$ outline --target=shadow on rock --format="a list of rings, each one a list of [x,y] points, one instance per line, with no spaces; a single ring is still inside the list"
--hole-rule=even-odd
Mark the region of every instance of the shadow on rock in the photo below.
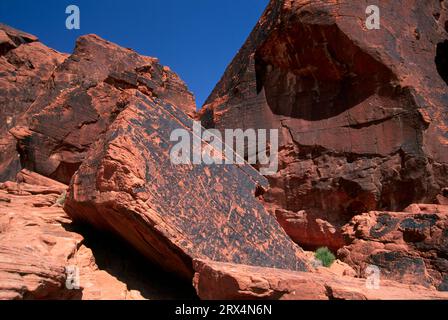
[[[74,232],[81,234],[85,239],[83,244],[91,250],[99,269],[107,272],[122,282],[127,284],[128,290],[138,290],[144,298],[152,300],[175,300],[177,299],[196,300],[197,296],[193,287],[189,282],[179,278],[174,274],[166,272],[148,261],[126,243],[109,233],[96,230],[88,226],[79,224],[64,225],[64,227]]]

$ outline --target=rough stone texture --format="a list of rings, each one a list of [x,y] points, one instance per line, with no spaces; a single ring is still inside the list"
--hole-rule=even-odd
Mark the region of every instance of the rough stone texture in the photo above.
[[[110,127],[103,139],[97,142],[73,178],[64,209],[75,219],[85,221],[99,228],[114,231],[152,260],[165,268],[191,279],[193,273],[191,262],[193,258],[205,258],[223,261],[298,270],[308,270],[300,248],[291,241],[272,216],[268,214],[255,196],[257,188],[266,188],[266,180],[249,165],[173,165],[170,160],[170,150],[177,143],[169,141],[171,132],[176,129],[183,129],[191,133],[192,121],[180,110],[159,100],[154,102],[138,92],[135,98]]]
[[[64,184],[43,176],[37,173],[30,171],[26,169],[22,169],[16,176],[16,181],[20,183],[16,185],[21,185],[25,184],[29,185],[45,187],[50,190],[51,190],[55,193],[61,194],[62,192],[67,190],[67,185]]]
[[[327,274],[296,272],[288,270],[283,270],[209,261],[195,260],[194,267],[196,272],[193,283],[200,298],[206,300],[343,300],[395,300],[428,299],[448,299],[448,293],[443,293],[418,286],[406,285],[387,280],[381,281],[380,289],[367,289],[365,279],[360,279]]]
[[[379,267],[383,278],[399,281],[403,283],[416,284],[435,288],[442,291],[448,291],[448,206],[434,205],[419,205],[415,204],[406,209],[407,212],[399,213],[393,212],[370,212],[353,218],[351,222],[344,227],[344,234],[351,244],[342,248],[338,252],[338,258],[350,265],[357,271],[359,276],[364,276],[365,267],[370,264]]]
[[[65,267],[69,264],[69,260],[73,256],[82,240],[82,236],[67,231],[61,226],[69,221],[61,208],[52,206],[60,195],[50,188],[44,193],[31,195],[26,192],[22,194],[10,193],[3,183],[0,187],[0,299],[54,299],[59,298],[63,299],[76,298],[81,292],[65,290],[65,282],[66,278]],[[10,182],[9,185],[18,184]],[[17,190],[22,189],[16,185]]]
[[[317,212],[302,210],[296,212],[277,208],[268,203],[266,207],[269,211],[274,212],[276,218],[286,232],[295,242],[299,243],[306,248],[313,250],[322,246],[327,246],[330,250],[335,251],[346,244],[346,243],[338,227],[337,223],[333,223],[333,224],[326,220],[326,215],[322,216]]]
[[[195,297],[176,279],[160,270],[147,265],[143,259],[131,254],[132,250],[111,237],[82,229],[75,225],[60,206],[55,205],[59,196],[57,189],[62,185],[54,180],[52,186],[50,180],[35,173],[26,172],[26,176],[44,182],[40,185],[34,185],[34,189],[40,188],[41,193],[28,194],[26,185],[10,182],[6,184],[10,186],[15,185],[12,192],[4,184],[0,184],[0,300],[23,299],[61,299],[106,300],[163,299],[191,299]],[[67,275],[65,269],[68,265],[79,267],[80,283],[80,290],[67,290],[65,286]],[[19,194],[15,190],[22,190]]]
[[[126,108],[132,92],[138,90],[150,97],[157,97],[182,109],[187,112],[193,112],[195,108],[194,98],[185,85],[168,67],[161,66],[157,59],[139,55],[130,49],[123,48],[102,39],[95,35],[88,35],[78,38],[73,54],[57,67],[46,86],[46,90],[35,99],[27,112],[32,118],[29,126],[23,125],[14,127],[11,132],[18,141],[18,146],[23,167],[68,184],[71,177],[83,160],[88,148],[100,135],[106,131],[108,126],[122,110]]]
[[[0,182],[15,179],[15,175],[20,169],[20,161],[16,147],[16,140],[8,131],[16,125],[26,125],[30,115],[27,111],[31,104],[46,87],[46,82],[50,77],[55,67],[65,59],[65,55],[47,47],[38,41],[35,36],[16,30],[0,23],[0,103],[1,107],[0,118]]]
[[[373,210],[400,211],[413,202],[432,203],[448,182],[447,92],[448,64],[447,1],[425,1],[409,0],[404,6],[401,2],[377,1],[381,14],[381,30],[367,30],[365,26],[367,1],[338,1],[272,0],[264,14],[208,99],[199,116],[206,127],[224,128],[278,128],[281,134],[280,171],[269,178],[272,188],[263,196],[269,210],[276,215],[294,240],[304,247],[314,248],[323,244],[336,249],[344,243],[339,229],[355,215]]]

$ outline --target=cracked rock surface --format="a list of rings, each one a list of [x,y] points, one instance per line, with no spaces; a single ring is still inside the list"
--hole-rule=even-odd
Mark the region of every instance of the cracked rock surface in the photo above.
[[[17,142],[8,131],[18,125],[26,125],[32,115],[28,109],[35,99],[45,91],[48,80],[57,66],[65,60],[66,56],[44,45],[34,36],[2,24],[0,24],[0,101],[1,108],[0,117],[0,181],[14,180],[17,173],[21,169],[20,161],[16,147]]]
[[[220,261],[304,271],[309,269],[302,250],[285,233],[275,219],[265,211],[261,203],[254,195],[258,186],[266,187],[266,181],[257,171],[247,164],[239,165],[171,165],[169,152],[176,142],[170,141],[170,133],[180,128],[191,134],[192,120],[180,110],[159,100],[152,101],[142,94],[137,94],[126,110],[122,111],[102,139],[97,142],[88,154],[87,158],[73,177],[64,209],[76,220],[85,221],[99,228],[113,231],[128,241],[141,252],[154,262],[188,279],[192,277],[192,258],[205,258]]]
[[[416,284],[437,289],[441,291],[448,291],[448,205],[435,205],[413,204],[402,212],[370,212],[355,217],[344,228],[344,235],[351,244],[342,248],[338,252],[338,258],[347,263],[357,270],[358,276],[365,277],[365,270],[368,265],[374,265],[380,268],[382,278],[399,281],[403,283]]]
[[[407,285],[392,281],[382,280],[380,288],[373,289],[366,286],[366,280],[345,276],[338,276],[328,273],[308,273],[250,266],[238,264],[222,263],[213,261],[195,260],[194,265],[195,270],[194,285],[200,298],[207,300],[401,300],[448,299],[448,293],[429,290],[421,286]]]
[[[277,174],[268,177],[271,188],[263,197],[269,211],[276,216],[290,236],[303,247],[312,249],[324,245],[336,250],[345,244],[340,228],[355,215],[373,210],[400,211],[412,203],[433,203],[448,181],[448,140],[446,135],[448,124],[447,111],[448,101],[446,49],[448,35],[445,29],[448,14],[447,1],[378,2],[381,12],[381,29],[368,31],[365,27],[365,1],[288,1],[272,0],[259,22],[218,83],[198,116],[205,126],[219,129],[236,128],[275,128],[280,130],[280,168]]]
[[[27,111],[28,117],[32,117],[28,125],[15,126],[10,132],[18,141],[18,149],[23,167],[59,181],[68,184],[72,176],[82,162],[89,147],[107,128],[121,111],[125,109],[133,91],[139,91],[150,97],[157,97],[182,109],[187,113],[196,110],[193,97],[179,77],[168,68],[160,65],[157,59],[140,55],[130,49],[126,49],[102,39],[95,35],[87,35],[79,38],[73,53],[57,66],[45,86],[45,90],[32,102]]]

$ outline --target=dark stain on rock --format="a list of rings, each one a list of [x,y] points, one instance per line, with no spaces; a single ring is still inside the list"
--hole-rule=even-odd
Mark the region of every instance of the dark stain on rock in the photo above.
[[[385,235],[394,230],[395,230],[398,224],[399,220],[390,216],[386,214],[383,214],[379,216],[377,220],[377,224],[370,230],[370,236],[374,238],[380,238]]]

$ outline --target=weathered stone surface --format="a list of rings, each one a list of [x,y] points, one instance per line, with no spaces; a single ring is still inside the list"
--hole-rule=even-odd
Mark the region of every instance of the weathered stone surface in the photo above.
[[[325,274],[297,272],[293,271],[268,268],[263,268],[243,265],[200,260],[194,260],[195,275],[193,283],[200,298],[206,300],[235,300],[239,299],[254,300],[399,300],[422,299],[448,299],[448,293],[443,293],[418,286],[406,285],[387,280],[381,281],[380,289],[367,289],[365,279],[361,279]]]
[[[367,265],[374,265],[380,268],[381,276],[387,279],[396,280],[403,283],[416,284],[436,288],[442,291],[448,291],[448,207],[439,205],[412,205],[403,213],[389,212],[370,212],[353,218],[351,222],[344,227],[344,234],[351,244],[342,248],[338,252],[338,258],[350,265],[357,271],[359,276],[363,276]]]
[[[44,182],[40,185],[33,185],[41,188],[42,193],[28,194],[24,192],[19,194],[0,188],[0,300],[23,299],[72,299],[95,300],[111,299],[116,300],[154,299],[193,298],[196,297],[185,289],[186,286],[173,277],[147,264],[143,258],[131,253],[133,250],[109,236],[87,231],[74,224],[60,206],[54,205],[60,195],[52,190],[61,184],[55,181],[51,185],[50,180],[35,173],[25,172],[26,176],[32,176],[34,180]],[[79,271],[79,290],[70,290],[66,288],[67,274],[65,268],[69,266],[77,267]],[[8,185],[17,185],[14,189],[22,190],[26,187],[8,181]]]
[[[448,147],[447,132],[448,78],[447,1],[396,3],[381,1],[381,29],[369,31],[364,27],[366,2],[294,1],[272,0],[261,20],[216,87],[200,116],[205,126],[219,128],[280,128],[280,172],[267,178],[272,186],[263,194],[268,184],[251,166],[174,166],[169,163],[170,133],[177,128],[191,130],[191,120],[185,115],[194,112],[194,97],[176,75],[153,58],[144,57],[90,34],[78,39],[74,53],[68,56],[47,48],[33,36],[0,24],[0,181],[17,177],[17,182],[0,183],[0,299],[129,299],[147,297],[173,297],[138,285],[143,273],[130,276],[114,269],[127,269],[128,261],[113,254],[114,249],[100,248],[101,255],[95,254],[56,202],[77,169],[65,207],[72,217],[121,236],[152,261],[190,280],[195,270],[194,284],[201,299],[435,299],[447,296],[434,290],[448,291],[447,261]],[[290,240],[276,222],[275,217],[294,241],[309,249],[325,245],[339,252],[339,259],[330,270],[319,268],[314,274],[282,270],[314,270],[305,262],[313,258]],[[381,290],[366,290],[364,280],[342,275],[364,276],[368,263],[381,267]],[[81,290],[66,290],[65,266],[75,265],[81,269]],[[373,211],[360,217],[356,214],[372,210],[395,210],[400,212]],[[431,202],[439,204],[415,204],[405,208],[413,202]],[[61,182],[42,177],[30,169]],[[211,259],[235,264],[193,259]]]
[[[38,41],[35,36],[16,30],[0,23],[0,103],[1,107],[0,118],[0,182],[15,179],[15,175],[20,169],[20,160],[16,148],[16,140],[8,131],[16,125],[26,125],[30,115],[27,111],[31,104],[44,89],[46,82],[50,77],[55,67],[65,59],[65,55],[47,47]]]
[[[10,194],[22,195],[43,194],[61,194],[67,190],[68,186],[30,171],[26,169],[22,169],[17,175],[17,182],[8,181],[0,184],[0,189],[4,190]]]
[[[448,188],[445,188],[442,192],[441,194],[437,195],[437,203],[443,205],[448,205]]]
[[[12,194],[2,189],[0,193],[2,199],[8,199],[8,201],[0,201],[0,299],[68,299],[78,297],[81,292],[66,290],[65,285],[66,277],[65,268],[82,240],[82,236],[66,231],[61,225],[69,221],[62,209],[57,207],[52,207],[59,195],[52,192],[50,187],[50,192],[32,195],[22,195]],[[15,189],[21,189],[17,185]]]
[[[295,212],[277,208],[274,207],[272,210],[275,214],[277,220],[292,240],[298,243],[305,248],[314,249],[325,245],[331,250],[336,251],[346,243],[340,230],[338,224],[333,224],[326,220],[325,217],[314,211],[308,211],[302,210]],[[266,207],[271,208],[268,204]]]
[[[255,196],[257,187],[266,188],[266,180],[249,165],[173,165],[170,160],[170,150],[177,143],[169,141],[171,132],[176,129],[184,129],[191,133],[192,121],[180,110],[159,100],[154,102],[139,93],[111,126],[103,139],[97,142],[73,178],[64,208],[74,219],[86,221],[99,228],[114,231],[151,259],[167,269],[189,278],[194,274],[191,265],[192,258],[203,258],[296,270],[308,270],[301,249],[289,239],[273,217],[268,214]]]
[[[401,2],[377,1],[381,14],[381,29],[368,31],[365,26],[367,4],[363,1],[312,1],[298,0],[288,1],[272,0],[263,16],[211,94],[199,116],[205,126],[219,128],[278,128],[281,134],[280,171],[269,178],[272,188],[263,196],[270,211],[282,215],[279,220],[298,243],[309,248],[322,245],[340,248],[342,236],[339,229],[355,215],[372,210],[400,211],[413,202],[433,202],[448,182],[447,89],[446,39],[447,1],[409,1],[404,6]],[[327,222],[331,231],[322,233],[318,227],[319,219]],[[289,219],[288,216],[299,214],[303,210],[307,211],[307,219]]]
[[[57,67],[46,86],[46,90],[33,101],[26,114],[33,116],[29,125],[22,124],[13,128],[11,132],[18,141],[18,146],[23,167],[68,184],[71,177],[83,160],[90,145],[101,135],[120,112],[127,107],[128,99],[138,90],[150,97],[158,97],[188,112],[193,112],[195,108],[194,98],[185,85],[168,67],[161,66],[157,59],[139,55],[132,50],[123,48],[102,39],[95,35],[88,35],[78,38],[73,54]]]
[[[30,185],[46,187],[50,189],[55,191],[60,194],[67,189],[67,185],[64,184],[43,176],[37,173],[30,171],[26,169],[22,169],[16,176],[16,181],[20,184],[26,184]]]

